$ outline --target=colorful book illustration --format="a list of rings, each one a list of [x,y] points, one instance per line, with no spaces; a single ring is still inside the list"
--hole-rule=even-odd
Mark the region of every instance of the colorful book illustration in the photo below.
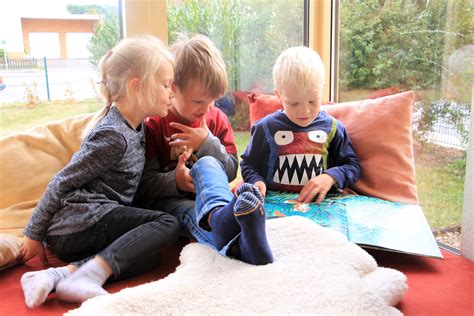
[[[421,208],[417,205],[392,202],[372,197],[357,195],[329,195],[321,204],[311,203],[303,204],[296,201],[298,195],[294,193],[285,193],[268,191],[266,197],[265,205],[267,218],[287,216],[302,216],[310,219],[322,226],[337,230],[345,235],[351,241],[363,247],[373,248],[443,259],[441,253]]]

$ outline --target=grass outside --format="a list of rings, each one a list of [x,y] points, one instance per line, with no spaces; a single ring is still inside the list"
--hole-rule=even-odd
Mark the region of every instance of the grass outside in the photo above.
[[[415,155],[416,177],[419,199],[421,205],[427,218],[429,223],[432,228],[449,228],[461,224],[463,205],[466,159],[464,151],[457,150],[428,144],[415,144]]]
[[[95,112],[103,106],[103,102],[96,100],[86,100],[77,102],[63,101],[58,101],[42,102],[34,107],[29,107],[23,103],[17,103],[5,104],[0,106],[0,137],[2,137],[12,133],[23,131],[31,127],[43,124],[49,122],[80,114]]]
[[[423,145],[415,144],[415,158],[417,178],[417,184],[420,203],[431,227],[435,229],[449,227],[460,224],[462,215],[465,166],[465,158],[463,152],[427,144]],[[87,100],[78,102],[43,102],[32,109],[21,103],[0,105],[0,137],[11,133],[23,131],[33,126],[74,115],[96,111],[103,106],[102,101],[92,100]],[[249,140],[249,132],[234,132],[239,156],[245,149]],[[241,179],[240,174],[234,183]]]

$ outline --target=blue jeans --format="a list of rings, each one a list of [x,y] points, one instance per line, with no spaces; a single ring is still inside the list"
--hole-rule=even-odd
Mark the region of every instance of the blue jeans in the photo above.
[[[191,174],[194,184],[196,197],[195,208],[195,218],[201,231],[206,232],[207,222],[207,218],[210,211],[216,208],[222,208],[231,202],[233,198],[233,195],[229,188],[228,179],[223,165],[216,159],[210,156],[203,156],[193,166],[191,169]],[[221,249],[216,249],[223,255],[227,255],[227,252],[231,245],[233,245],[238,236],[237,235],[226,245]]]
[[[179,236],[180,228],[178,221],[172,215],[162,212],[137,208],[120,206],[107,214],[95,225],[83,231],[67,235],[55,236],[48,236],[46,241],[60,259],[66,262],[73,262],[89,258],[98,255],[106,261],[113,271],[114,279],[123,279],[143,273],[158,265],[162,251],[173,244]]]

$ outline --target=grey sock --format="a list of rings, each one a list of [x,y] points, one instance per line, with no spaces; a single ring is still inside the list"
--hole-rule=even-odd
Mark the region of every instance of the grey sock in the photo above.
[[[67,267],[60,267],[56,268],[49,268],[45,270],[24,273],[21,278],[21,284],[23,291],[26,305],[30,308],[34,308],[40,305],[44,302],[51,291],[55,289],[59,281],[71,275],[71,273]]]
[[[90,298],[100,295],[108,294],[108,292],[103,289],[102,286],[106,281],[109,276],[102,266],[94,259],[92,259],[78,269],[67,278],[60,281],[56,288],[56,292],[59,298],[64,301],[69,302],[81,303]]]

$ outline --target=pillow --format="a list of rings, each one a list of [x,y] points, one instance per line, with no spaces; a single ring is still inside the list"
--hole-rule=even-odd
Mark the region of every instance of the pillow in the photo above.
[[[73,153],[77,151],[83,138],[84,131],[89,129],[100,117],[101,111],[95,113],[76,116],[33,128],[25,132],[0,138],[0,178],[4,183],[0,188],[0,233],[8,233],[20,236],[36,205],[43,193],[52,176],[65,166],[69,161]]]
[[[269,114],[281,109],[284,109],[278,98],[274,95],[269,94],[251,93],[247,97],[250,109],[250,127],[258,120]],[[323,105],[334,104],[333,102],[324,102]]]
[[[341,103],[333,105],[323,105],[322,109],[343,122],[352,141],[356,153],[359,157],[362,169],[362,177],[351,187],[358,193],[391,201],[413,204],[418,204],[418,198],[415,180],[415,173],[412,131],[412,117],[414,97],[414,93],[410,91],[374,99]],[[251,121],[254,122],[282,107],[276,96],[252,94],[248,96]]]
[[[19,254],[20,247],[21,243],[21,239],[16,236],[5,234],[0,234],[0,271],[16,264],[17,262],[16,260]]]
[[[250,114],[250,125],[252,126],[258,120],[266,116],[267,115],[283,108],[281,103],[279,99],[274,95],[254,93],[248,95],[247,99],[248,99]]]

